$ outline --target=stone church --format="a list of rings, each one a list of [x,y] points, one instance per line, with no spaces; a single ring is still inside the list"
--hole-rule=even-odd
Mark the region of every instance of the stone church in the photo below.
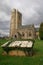
[[[15,38],[28,39],[34,39],[35,37],[35,30],[34,25],[24,25],[23,27],[22,22],[22,15],[18,10],[14,9],[13,9],[11,13],[11,17],[10,28],[10,38]]]

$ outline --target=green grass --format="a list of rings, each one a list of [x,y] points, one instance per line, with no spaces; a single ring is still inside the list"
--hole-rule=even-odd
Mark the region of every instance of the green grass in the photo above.
[[[0,45],[1,45],[8,41],[8,39],[0,39]]]
[[[43,41],[41,40],[36,40],[34,44],[34,49],[33,47],[34,51],[34,55],[30,57],[30,56],[25,57],[13,56],[6,55],[6,56],[1,55],[3,51],[3,50],[0,46],[0,65],[43,65]],[[0,40],[1,42],[1,44],[0,45],[6,42],[8,40],[2,39],[4,40]]]

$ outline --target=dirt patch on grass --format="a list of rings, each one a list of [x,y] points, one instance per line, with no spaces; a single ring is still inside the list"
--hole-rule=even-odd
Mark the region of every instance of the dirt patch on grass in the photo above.
[[[7,52],[4,51],[2,54],[3,55],[7,55]]]

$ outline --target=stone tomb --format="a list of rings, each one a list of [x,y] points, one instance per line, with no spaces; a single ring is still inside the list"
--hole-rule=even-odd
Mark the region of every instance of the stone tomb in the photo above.
[[[15,41],[11,42],[9,41],[4,44],[2,45],[1,46],[7,54],[11,55],[14,56],[12,55],[19,56],[26,56],[31,55],[32,57],[33,53],[33,42],[31,41]]]

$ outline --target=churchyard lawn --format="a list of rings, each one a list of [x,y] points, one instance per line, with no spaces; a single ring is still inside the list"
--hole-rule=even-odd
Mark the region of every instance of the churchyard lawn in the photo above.
[[[3,50],[4,51],[1,47],[2,44],[8,41],[9,40],[4,39],[0,39],[0,65],[43,65],[43,40],[35,40],[34,47],[33,48],[34,52],[33,56],[23,56],[25,57],[21,56],[12,56],[6,55],[2,55]]]

